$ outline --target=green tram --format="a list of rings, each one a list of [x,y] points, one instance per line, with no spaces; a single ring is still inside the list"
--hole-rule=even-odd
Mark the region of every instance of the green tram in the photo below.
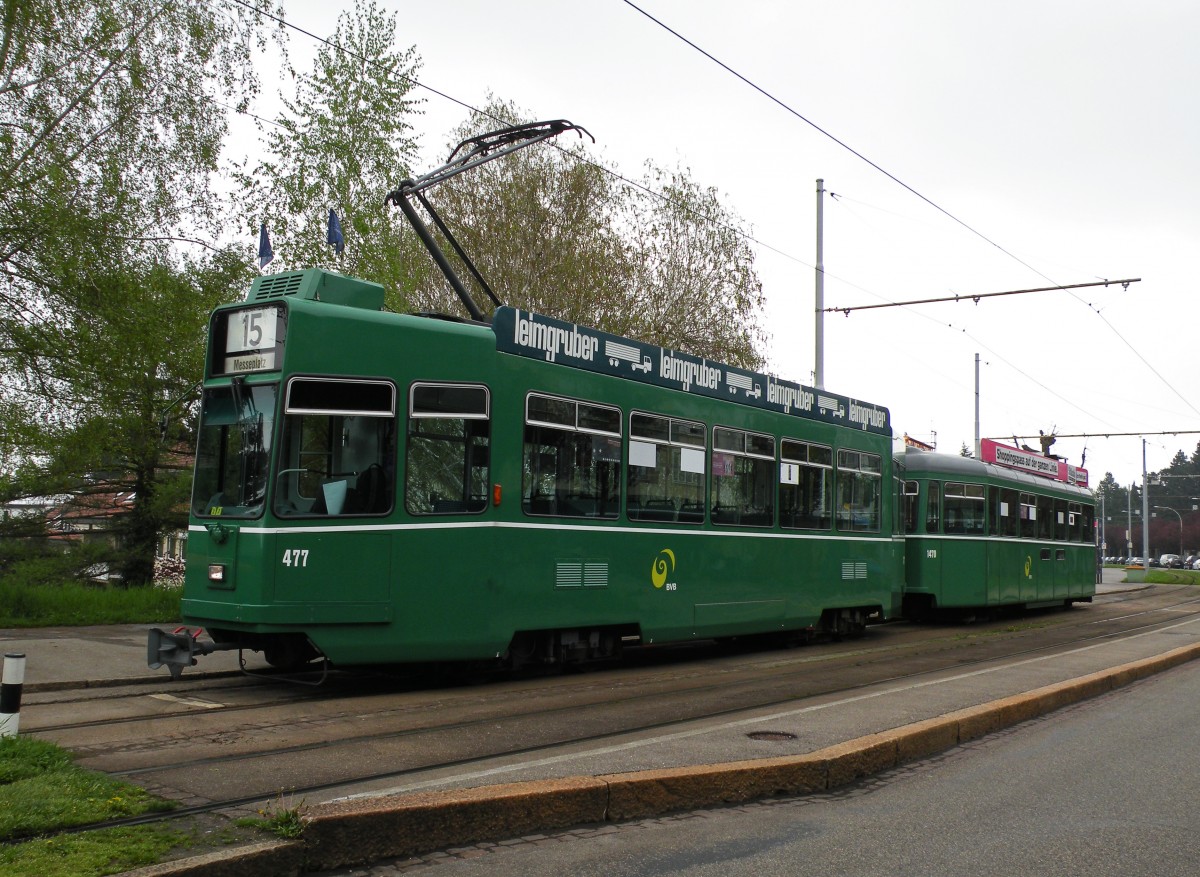
[[[185,624],[206,628],[214,643],[201,642],[196,634],[152,632],[148,660],[177,674],[199,654],[226,648],[262,650],[270,664],[290,668],[321,656],[334,665],[439,661],[568,662],[617,656],[623,644],[653,644],[782,632],[852,634],[899,614],[905,543],[896,537],[900,482],[893,473],[891,417],[885,408],[507,307],[497,309],[490,324],[384,312],[381,286],[317,269],[258,277],[244,302],[219,307],[211,319],[200,421],[182,610]]]
[[[1090,602],[1096,591],[1095,502],[1090,490],[1053,475],[1047,477],[972,458],[925,452],[908,448],[902,459],[904,477],[902,512],[906,562],[903,614],[910,618],[924,618],[938,611],[971,611],[1004,607],[1027,608],[1070,605],[1075,602]],[[1049,464],[1049,458],[1024,455],[1033,464]]]

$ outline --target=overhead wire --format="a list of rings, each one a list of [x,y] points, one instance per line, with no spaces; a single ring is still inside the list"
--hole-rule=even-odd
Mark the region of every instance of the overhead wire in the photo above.
[[[1050,283],[1058,285],[1056,281],[1026,261],[1022,259],[881,166],[798,111],[787,103],[736,70],[658,18],[643,9],[631,0],[621,0],[628,6],[720,67],[724,70],[871,167],[962,227]],[[1200,410],[1188,400],[1134,347],[1101,312],[1074,292],[1068,292],[1071,296],[1096,314],[1104,323],[1157,378],[1194,412],[1200,415]]]
[[[1037,275],[1056,285],[1056,281],[990,238],[801,113],[630,0],[623,0],[624,3],[768,99],[968,231]],[[323,45],[368,64],[382,66],[376,61],[243,0],[232,0],[237,4]],[[1094,312],[1152,373],[1193,411],[1200,413],[1104,316],[1099,310],[1068,289],[1069,294]],[[649,187],[587,157],[556,146],[563,152],[652,197],[679,207],[686,207]],[[505,124],[510,122],[403,73],[388,71],[417,87],[480,116]],[[747,240],[782,257],[814,270],[814,265],[753,235],[746,230],[709,217],[703,217],[739,234]],[[967,336],[1035,384],[1060,399],[1077,408],[1073,403],[1014,365],[994,350],[962,330]]]

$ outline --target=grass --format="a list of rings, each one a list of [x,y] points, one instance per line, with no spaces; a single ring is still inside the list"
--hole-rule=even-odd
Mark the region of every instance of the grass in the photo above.
[[[115,828],[59,834],[61,830],[124,817],[174,809],[176,803],[160,801],[139,788],[75,766],[70,753],[53,744],[26,736],[0,738],[0,874],[8,877],[100,877],[163,861],[180,851],[191,851],[193,847],[218,848],[257,836],[219,822],[194,821],[182,827],[152,825]],[[299,825],[299,809],[271,816],[275,826],[265,826],[279,833],[293,820]]]
[[[45,877],[62,875],[106,875],[157,862],[166,852],[187,840],[180,832],[155,826],[112,829],[88,833],[42,836],[65,829],[123,817],[172,809],[175,803],[161,801],[139,788],[75,766],[70,753],[51,743],[24,736],[0,738],[0,855],[0,874]]]
[[[270,814],[260,827],[243,827],[195,816],[181,826],[165,827],[156,825],[86,830],[86,826],[119,818],[172,809],[177,804],[156,799],[142,789],[76,766],[69,751],[27,735],[0,738],[0,876],[20,877],[99,877],[153,864],[178,856],[260,838],[263,827],[281,836],[300,827],[299,809]],[[181,587],[122,588],[84,585],[72,582],[34,581],[21,575],[0,576],[0,628],[14,628],[158,622],[180,618]],[[74,833],[59,833],[72,828],[85,829]]]
[[[1171,569],[1156,567],[1150,567],[1146,572],[1144,582],[1155,584],[1194,585],[1200,585],[1200,570]],[[1111,564],[1106,564],[1107,568],[1124,570],[1131,569],[1123,565]],[[1140,571],[1141,566],[1131,568]]]
[[[1195,585],[1200,584],[1200,571],[1190,570],[1155,568],[1151,567],[1147,572],[1145,578],[1145,583]]]
[[[46,585],[0,579],[0,628],[13,628],[138,623],[179,619],[181,590],[177,588],[149,587],[131,588],[88,586],[72,583]]]
[[[152,812],[172,809],[176,805],[155,798],[142,789],[75,765],[70,753],[51,743],[26,736],[0,738],[0,841],[9,842],[67,828]]]
[[[136,868],[157,863],[171,850],[188,842],[187,835],[178,831],[152,826],[141,826],[132,828],[118,828],[81,834],[43,838],[0,847],[0,873],[14,877],[87,877],[116,874]]]
[[[296,806],[288,807],[281,794],[280,800],[277,806],[269,806],[258,811],[259,818],[246,818],[237,820],[237,826],[247,828],[254,828],[269,832],[285,839],[295,839],[302,836],[304,827],[304,814],[306,809],[303,800]]]

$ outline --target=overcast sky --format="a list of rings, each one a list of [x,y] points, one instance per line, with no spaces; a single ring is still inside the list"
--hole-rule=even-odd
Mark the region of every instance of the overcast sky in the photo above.
[[[1037,436],[1038,430],[1093,434],[1091,439],[1061,437],[1053,449],[1078,466],[1084,451],[1093,486],[1110,470],[1123,485],[1141,479],[1143,439],[1102,434],[1145,433],[1148,470],[1163,469],[1179,449],[1191,456],[1200,436],[1156,434],[1200,429],[1200,307],[1195,264],[1200,242],[1200,3],[1165,0],[1018,0],[989,4],[944,0],[788,0],[638,0],[637,5],[788,106],[784,109],[621,0],[459,0],[451,4],[380,1],[398,12],[398,45],[417,47],[423,84],[479,107],[491,92],[541,118],[567,118],[589,129],[606,164],[636,177],[645,160],[690,166],[695,181],[721,190],[726,205],[752,225],[768,307],[771,372],[811,385],[814,359],[815,180],[825,179],[825,299],[830,308],[1141,277],[1133,285],[826,315],[825,388],[889,407],[897,437],[906,432],[952,454],[974,443],[975,353],[980,354],[981,430],[983,437]],[[429,93],[420,129],[429,168],[444,160],[448,132],[467,115],[462,107]],[[352,0],[284,0],[289,22],[327,37]],[[308,70],[312,41],[292,33],[293,61]],[[933,203],[934,207],[813,127],[818,126]],[[269,94],[255,111],[275,115]]]

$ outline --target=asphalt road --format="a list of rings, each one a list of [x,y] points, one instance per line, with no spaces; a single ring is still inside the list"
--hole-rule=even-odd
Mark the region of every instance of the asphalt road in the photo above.
[[[380,875],[424,870],[437,859],[438,874],[486,874],[496,877],[553,873],[571,875],[687,875],[691,877],[766,877],[773,875],[960,877],[964,874],[1144,877],[1197,873],[1194,842],[1200,816],[1200,666],[1194,663],[927,760],[909,765],[842,793],[690,813],[630,824],[583,829],[461,849],[434,857],[337,872]]]

